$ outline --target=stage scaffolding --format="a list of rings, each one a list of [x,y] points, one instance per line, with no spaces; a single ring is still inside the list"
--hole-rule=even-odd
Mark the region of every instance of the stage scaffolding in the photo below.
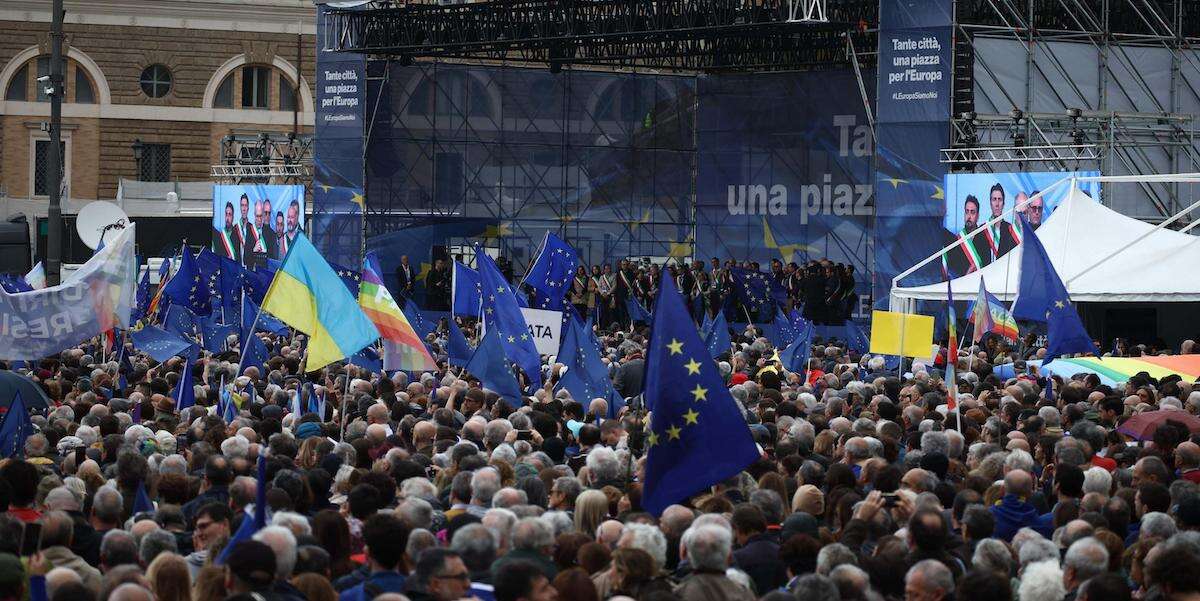
[[[1138,175],[1195,171],[1200,155],[1195,136],[1195,119],[1200,107],[1200,54],[1193,50],[1200,37],[1200,2],[1189,0],[960,0],[956,5],[954,107],[949,136],[952,145],[942,151],[942,161],[957,171],[1061,170],[1090,169],[1109,175]],[[1143,183],[1132,197],[1126,186],[1119,197],[1103,193],[1104,201],[1123,213],[1149,221],[1159,221],[1188,205],[1194,197],[1190,184]]]

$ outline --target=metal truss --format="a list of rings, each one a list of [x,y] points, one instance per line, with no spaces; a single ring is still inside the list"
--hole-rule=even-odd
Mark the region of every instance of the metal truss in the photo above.
[[[1086,145],[1060,145],[956,148],[942,149],[940,162],[953,164],[976,163],[1059,162],[1063,161],[1098,160],[1102,154],[1098,145],[1088,144]]]
[[[845,38],[850,35],[858,48],[875,48],[875,35],[867,26],[877,21],[878,0],[842,0],[829,7],[826,0],[657,0],[653,2],[622,0],[494,0],[453,5],[411,4],[400,6],[377,2],[365,10],[330,10],[325,25],[326,50],[393,56],[404,62],[419,58],[446,58],[513,61],[546,65],[554,71],[570,64],[686,71],[744,70],[790,70],[847,63]]]
[[[1200,2],[1189,0],[957,0],[955,34],[954,120],[951,125],[951,147],[942,152],[942,160],[958,169],[988,168],[1005,163],[1037,163],[1057,169],[1098,169],[1107,174],[1146,174],[1168,170],[1177,172],[1194,169],[1200,158],[1194,134],[1194,115],[1185,109],[1185,100],[1200,99],[1200,60],[1192,49],[1200,42]],[[1023,85],[1012,86],[1012,77],[1005,78],[976,51],[981,40],[1014,42],[1024,47]],[[1181,184],[1143,185],[1142,191],[1156,215],[1135,215],[1150,219],[1173,214],[1181,207]],[[1170,54],[1169,82],[1150,78],[1140,64],[1136,48],[1165,50]],[[1095,61],[1082,68],[1075,61],[1085,46],[1090,46]],[[983,79],[992,84],[991,96],[977,97]],[[1071,42],[1072,55],[1049,42]],[[1059,113],[1044,112],[1047,105],[1063,108]],[[1094,149],[1077,152],[1070,148],[1094,145]]]
[[[256,182],[261,183],[310,183],[312,174],[312,146],[314,137],[310,135],[281,134],[276,132],[262,132],[251,134],[229,134],[221,140],[221,152],[222,162],[211,166],[211,177],[215,180],[226,183]]]

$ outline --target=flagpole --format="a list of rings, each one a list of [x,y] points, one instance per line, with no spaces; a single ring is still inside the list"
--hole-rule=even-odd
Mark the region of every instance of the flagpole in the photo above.
[[[339,438],[339,442],[344,442],[344,436],[348,415],[347,404],[349,400],[349,393],[351,381],[351,375],[349,367],[353,365],[349,360],[347,363],[345,392],[342,397],[341,402]]]

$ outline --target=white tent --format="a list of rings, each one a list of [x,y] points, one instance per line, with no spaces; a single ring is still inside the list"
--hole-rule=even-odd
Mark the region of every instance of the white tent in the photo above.
[[[1175,217],[1156,226],[1117,213],[1082,193],[1071,179],[1069,194],[1036,232],[1074,302],[1200,302],[1200,279],[1193,276],[1200,259],[1200,238],[1184,232],[1164,228]],[[977,294],[981,277],[990,293],[1007,302],[1015,298],[1019,283],[1022,245],[980,270],[952,280],[951,286],[956,299],[973,299]],[[891,310],[911,311],[914,300],[946,300],[946,282],[913,287],[892,286]],[[1172,176],[1183,181],[1196,181],[1195,174]],[[940,251],[908,272],[940,257]],[[1095,178],[1110,181],[1143,181],[1114,178]],[[1185,215],[1194,205],[1175,216]]]

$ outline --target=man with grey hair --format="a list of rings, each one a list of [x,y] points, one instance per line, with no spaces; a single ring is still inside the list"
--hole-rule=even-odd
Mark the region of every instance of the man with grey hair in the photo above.
[[[1061,601],[1067,592],[1063,583],[1063,573],[1056,560],[1049,560],[1034,563],[1027,566],[1021,575],[1018,590],[1018,596],[1021,601]]]
[[[528,497],[526,492],[512,487],[505,487],[496,492],[493,496],[492,501],[492,507],[497,508],[510,508],[520,505],[524,505],[528,503]]]
[[[472,494],[471,503],[466,512],[481,518],[492,505],[492,498],[501,487],[500,477],[498,472],[493,467],[485,467],[475,471],[471,478],[471,486]]]
[[[99,549],[99,567],[107,572],[121,565],[139,565],[139,546],[132,533],[128,531],[119,529],[113,529],[105,533],[101,541]]]
[[[281,526],[267,526],[254,534],[252,538],[267,545],[274,551],[276,563],[276,581],[272,588],[273,592],[286,593],[294,593],[298,596],[303,597],[289,581],[296,564],[297,556],[297,545],[296,538],[289,529]]]
[[[841,597],[838,586],[828,577],[820,574],[807,574],[797,578],[792,587],[796,601],[840,601]]]
[[[395,515],[407,526],[411,529],[426,529],[430,528],[433,522],[433,507],[429,502],[421,498],[415,497],[411,497],[404,500],[394,511]]]
[[[938,560],[927,559],[918,562],[909,569],[905,576],[905,596],[907,601],[937,601],[952,598],[954,590],[954,583],[952,574],[949,568]]]
[[[831,574],[833,569],[844,564],[852,564],[857,565],[857,557],[852,550],[845,545],[840,543],[833,543],[822,547],[819,551],[816,562],[816,573],[827,576]]]
[[[871,588],[869,575],[856,565],[844,564],[832,570],[829,577],[837,587],[841,599],[871,599],[874,593]]]
[[[590,487],[598,489],[609,484],[614,484],[620,486],[621,466],[615,451],[604,446],[596,446],[587,454],[586,465]]]
[[[496,535],[486,527],[481,524],[468,524],[455,532],[451,540],[450,548],[460,556],[470,572],[472,584],[488,584],[492,583],[491,567],[497,558],[498,542]]]
[[[41,537],[42,556],[50,567],[71,569],[80,575],[85,586],[95,594],[99,595],[102,585],[101,573],[95,568],[89,565],[80,557],[71,551],[74,524],[70,515],[62,511],[51,511],[43,514]]]
[[[725,572],[728,567],[732,551],[732,532],[728,529],[713,525],[699,525],[688,529],[682,537],[682,557],[689,562],[693,569],[692,573],[682,580],[675,590],[675,594],[682,599],[722,599],[726,601],[753,601],[756,597],[750,590],[739,585],[726,577]]]
[[[557,568],[552,559],[555,541],[553,527],[540,518],[527,517],[517,521],[512,531],[512,549],[493,564],[492,575],[496,576],[504,566],[517,562],[525,562],[536,566],[551,581],[557,573]]]
[[[146,568],[155,557],[164,552],[176,553],[179,549],[174,535],[166,530],[158,529],[150,532],[143,536],[139,546],[138,557],[141,567]]]
[[[1068,549],[1063,561],[1063,584],[1068,594],[1068,598],[1074,598],[1079,588],[1085,581],[1108,571],[1109,555],[1106,547],[1097,539],[1093,537],[1085,537],[1073,543]]]

